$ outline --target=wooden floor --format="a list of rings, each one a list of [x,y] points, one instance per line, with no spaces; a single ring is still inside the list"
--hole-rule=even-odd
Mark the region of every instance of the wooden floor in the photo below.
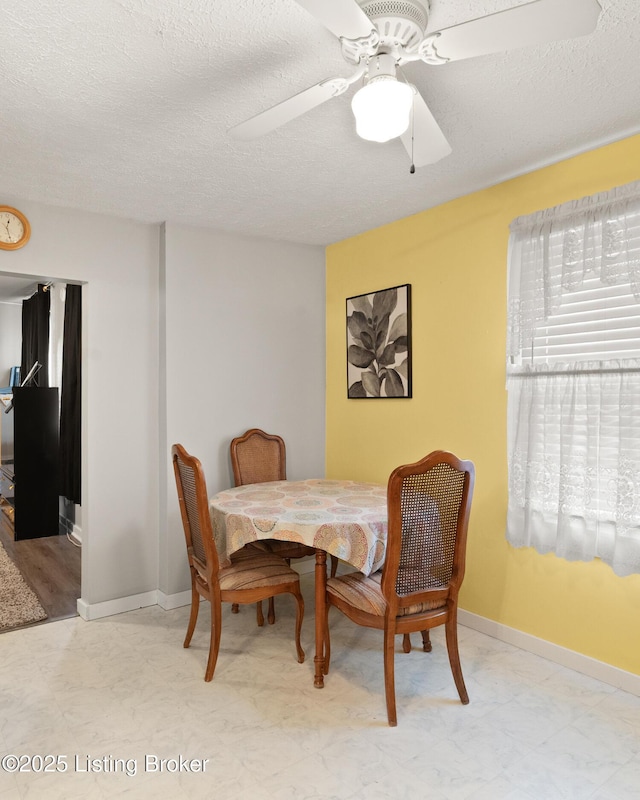
[[[41,603],[48,615],[47,622],[77,615],[77,600],[80,596],[81,548],[70,542],[66,536],[62,535],[18,541],[14,541],[11,524],[4,514],[0,512],[0,540],[9,556],[19,568],[24,578],[38,596]]]

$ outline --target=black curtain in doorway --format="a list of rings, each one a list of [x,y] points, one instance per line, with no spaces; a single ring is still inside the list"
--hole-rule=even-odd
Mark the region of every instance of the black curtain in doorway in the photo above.
[[[22,303],[22,341],[21,364],[21,380],[25,379],[33,364],[37,361],[42,365],[35,378],[34,384],[41,387],[49,387],[48,367],[49,355],[49,330],[50,296],[46,286],[43,284],[38,286],[37,293]]]
[[[60,423],[60,494],[75,504],[81,505],[81,346],[82,286],[67,284],[66,290],[63,339],[62,380]]]

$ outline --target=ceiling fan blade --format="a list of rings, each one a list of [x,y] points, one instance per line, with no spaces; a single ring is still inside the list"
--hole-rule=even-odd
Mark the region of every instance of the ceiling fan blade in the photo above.
[[[302,115],[344,91],[348,85],[344,79],[329,79],[307,89],[231,128],[229,132],[234,138],[242,140],[252,140],[270,132],[292,120]]]
[[[369,36],[375,26],[354,0],[295,0],[299,4],[315,17],[337,37],[353,40]]]
[[[591,33],[596,27],[601,8],[597,0],[536,0],[522,5],[447,28],[426,37],[425,43],[430,42],[438,57],[447,60],[452,61],[554,41],[582,36]]]
[[[439,126],[420,93],[414,88],[415,95],[413,103],[412,120],[407,131],[401,137],[404,146],[412,161],[413,165],[417,167],[423,166],[437,162],[451,153],[452,149]]]

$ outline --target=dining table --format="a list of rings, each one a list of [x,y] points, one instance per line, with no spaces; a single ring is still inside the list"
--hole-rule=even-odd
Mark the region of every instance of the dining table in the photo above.
[[[326,605],[326,555],[331,554],[367,575],[379,570],[384,562],[387,533],[387,485],[346,480],[306,479],[302,480],[286,480],[244,485],[222,490],[210,498],[210,511],[216,548],[223,566],[232,554],[251,542],[273,539],[302,543],[315,549],[315,631],[314,686],[321,689],[324,685],[325,666],[324,637],[324,620]]]

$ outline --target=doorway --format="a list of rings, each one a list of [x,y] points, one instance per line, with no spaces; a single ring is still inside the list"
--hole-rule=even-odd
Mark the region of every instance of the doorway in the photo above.
[[[77,615],[77,601],[81,594],[81,544],[74,535],[75,505],[60,497],[60,508],[58,534],[34,538],[15,540],[10,510],[5,503],[5,512],[0,510],[0,542],[9,557],[19,569],[24,579],[37,595],[47,615],[46,622]],[[60,283],[50,278],[0,273],[0,386],[8,386],[11,368],[19,364],[21,360],[22,328],[22,301],[35,293],[39,284],[54,285]],[[10,458],[8,426],[3,419],[0,459]],[[51,385],[59,385],[59,378],[53,378],[56,370],[52,370]],[[0,416],[5,417],[4,410],[0,408]]]

